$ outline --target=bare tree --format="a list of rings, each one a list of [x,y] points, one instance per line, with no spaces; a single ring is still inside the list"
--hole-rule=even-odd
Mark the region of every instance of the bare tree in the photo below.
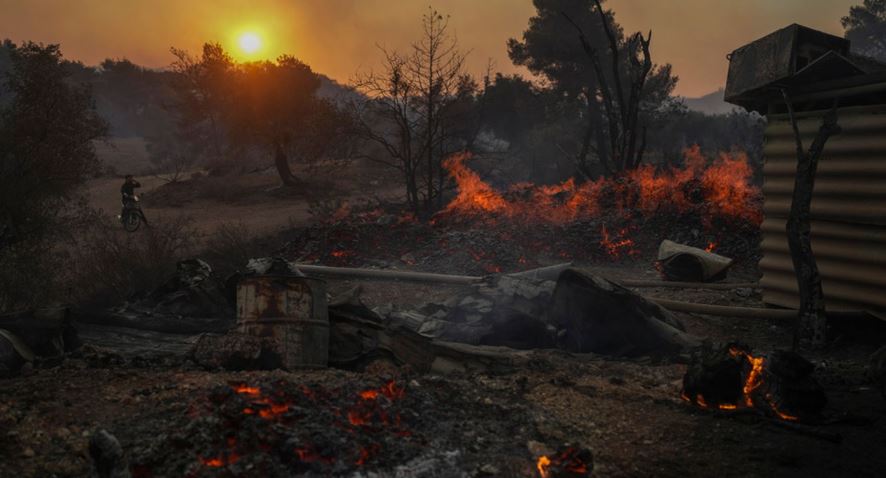
[[[826,340],[826,313],[820,275],[811,245],[810,211],[818,162],[830,137],[840,133],[841,129],[837,122],[837,101],[825,117],[808,151],[804,148],[798,124],[788,92],[781,90],[786,105],[796,144],[797,168],[790,212],[786,225],[786,233],[794,269],[797,277],[800,303],[793,344],[796,350],[801,339],[808,339],[813,346],[822,346]]]
[[[606,172],[614,172],[634,169],[642,163],[646,145],[647,126],[640,121],[641,111],[649,93],[647,82],[653,69],[650,51],[652,32],[644,37],[642,33],[638,32],[631,36],[622,46],[612,26],[614,22],[603,9],[599,0],[594,0],[596,10],[601,18],[601,24],[607,38],[611,63],[611,72],[607,73],[604,69],[597,48],[589,41],[582,28],[565,13],[561,12],[563,16],[578,33],[583,49],[591,64],[597,80],[597,89],[606,117],[609,143],[606,151],[596,151]],[[586,156],[591,143],[589,135],[584,141],[580,157]]]
[[[411,46],[409,53],[403,54],[380,47],[385,59],[382,73],[372,72],[357,78],[355,87],[368,98],[357,110],[359,130],[364,137],[381,146],[387,157],[372,155],[367,157],[396,168],[404,174],[408,202],[416,213],[421,209],[430,210],[440,193],[443,175],[442,160],[448,149],[445,122],[447,106],[457,99],[464,84],[463,66],[466,54],[459,49],[456,39],[449,32],[448,19],[435,10],[430,9],[422,18],[423,29],[422,38]]]

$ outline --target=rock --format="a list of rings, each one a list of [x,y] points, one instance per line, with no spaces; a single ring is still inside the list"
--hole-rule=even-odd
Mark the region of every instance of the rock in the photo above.
[[[384,226],[391,225],[397,223],[398,219],[395,215],[389,214],[385,214],[376,219],[376,224],[381,225],[386,225]]]
[[[498,475],[501,471],[493,465],[489,464],[485,464],[480,467],[478,471],[480,475],[491,476]]]
[[[414,265],[418,262],[417,261],[414,255],[410,253],[406,253],[400,257],[400,261],[408,265]]]
[[[33,353],[17,336],[6,330],[0,329],[0,378],[10,377],[18,374],[25,364],[34,359]]]
[[[658,260],[661,265],[662,274],[668,280],[694,282],[708,282],[720,280],[726,277],[727,271],[734,264],[732,259],[697,248],[673,242],[665,239],[660,246],[658,254]]]
[[[103,429],[100,429],[91,435],[89,446],[89,451],[93,461],[96,474],[99,478],[131,478],[129,470],[129,466],[121,445],[114,435]]]

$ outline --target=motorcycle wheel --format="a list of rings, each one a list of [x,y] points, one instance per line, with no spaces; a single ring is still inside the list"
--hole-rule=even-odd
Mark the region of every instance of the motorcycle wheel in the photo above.
[[[135,232],[140,227],[141,221],[138,213],[132,211],[126,213],[123,218],[123,223],[124,229],[128,232]]]

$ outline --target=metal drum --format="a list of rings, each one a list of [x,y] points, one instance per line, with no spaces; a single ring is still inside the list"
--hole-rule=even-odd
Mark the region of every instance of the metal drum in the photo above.
[[[271,339],[271,346],[285,369],[324,368],[328,365],[329,326],[325,282],[315,279],[284,275],[259,275],[242,278],[237,287],[237,315],[239,332],[252,336]]]

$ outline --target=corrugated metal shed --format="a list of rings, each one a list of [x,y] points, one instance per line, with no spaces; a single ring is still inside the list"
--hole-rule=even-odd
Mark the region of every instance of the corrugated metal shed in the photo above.
[[[820,160],[811,209],[812,246],[820,269],[827,306],[833,310],[866,310],[886,320],[886,104],[868,106],[852,106],[838,109],[838,120],[843,133],[830,139]],[[796,152],[793,134],[787,115],[771,113],[766,131],[764,178],[764,211],[766,219],[762,227],[763,237],[761,262],[763,298],[766,303],[786,307],[798,307],[797,285],[785,234],[785,222],[789,211],[796,170]],[[809,146],[822,120],[823,111],[810,111],[796,114],[805,148]],[[843,96],[836,88],[830,96],[826,90],[816,93],[817,98]],[[874,85],[865,91],[866,96],[877,92],[880,87]]]

